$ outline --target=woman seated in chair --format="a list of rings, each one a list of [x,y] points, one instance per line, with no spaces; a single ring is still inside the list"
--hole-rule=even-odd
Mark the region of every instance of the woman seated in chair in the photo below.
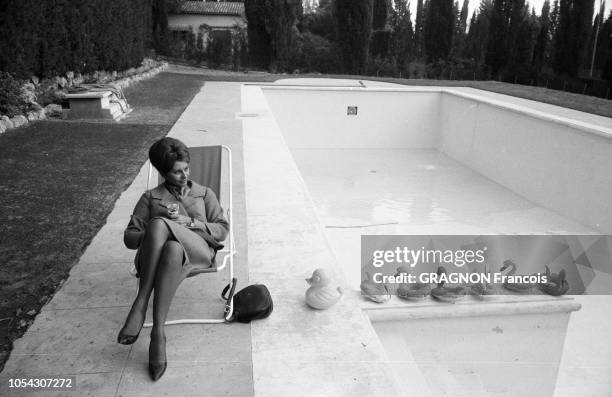
[[[149,159],[166,181],[155,188],[144,193],[136,205],[124,235],[124,244],[131,249],[137,249],[135,263],[139,278],[139,290],[123,327],[118,336],[118,343],[129,345],[136,341],[143,325],[150,296],[154,289],[153,308],[153,324],[149,349],[149,374],[153,380],[159,379],[166,369],[165,336],[164,325],[172,299],[179,284],[186,278],[211,267],[217,250],[223,247],[220,242],[224,240],[230,228],[214,193],[210,188],[199,185],[189,179],[189,155],[187,147],[181,142],[172,138],[162,138],[153,144],[149,151]]]

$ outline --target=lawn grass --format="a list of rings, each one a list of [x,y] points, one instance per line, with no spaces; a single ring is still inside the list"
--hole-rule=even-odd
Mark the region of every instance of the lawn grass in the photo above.
[[[121,123],[173,125],[193,97],[201,88],[204,81],[204,76],[169,73],[162,73],[151,79],[140,83],[134,88],[128,88],[125,92],[130,106],[134,109]]]
[[[148,147],[157,139],[165,135],[204,83],[201,76],[163,73],[151,79],[141,82],[125,91],[128,102],[135,109],[123,123],[94,123],[58,121],[39,121],[22,128],[12,130],[0,135],[0,197],[3,203],[0,211],[0,371],[15,339],[22,335],[40,309],[50,298],[102,226],[120,194],[128,187],[146,160]]]

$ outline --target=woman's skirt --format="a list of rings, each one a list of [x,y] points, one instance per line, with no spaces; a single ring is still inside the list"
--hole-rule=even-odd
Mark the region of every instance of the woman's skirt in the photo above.
[[[162,217],[157,217],[165,222],[174,239],[182,246],[183,250],[182,275],[185,277],[190,277],[208,271],[213,265],[215,254],[215,250],[213,250],[201,236],[188,228],[170,220]],[[139,271],[140,267],[139,261],[140,253],[140,247],[135,258],[135,262],[136,270]]]

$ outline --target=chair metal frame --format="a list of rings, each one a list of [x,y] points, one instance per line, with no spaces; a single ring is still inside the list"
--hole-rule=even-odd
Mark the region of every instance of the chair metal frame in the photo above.
[[[202,273],[216,273],[226,268],[229,262],[228,270],[229,282],[230,286],[234,281],[234,257],[236,254],[235,243],[233,231],[233,220],[232,216],[233,204],[233,189],[232,156],[231,149],[225,145],[209,145],[212,146],[220,146],[222,150],[226,152],[228,166],[227,170],[229,186],[229,202],[226,211],[226,216],[230,227],[229,236],[229,247],[218,251],[216,255],[224,254],[223,260],[221,266],[217,266],[214,271]],[[233,300],[230,296],[229,303],[226,303],[223,318],[205,319],[183,319],[166,321],[164,325],[193,324],[207,324],[224,323],[230,321],[233,314]],[[151,189],[151,181],[155,172],[152,165],[149,161],[147,185],[147,190]],[[143,327],[151,327],[152,323],[144,323]],[[131,274],[136,275],[134,267]],[[223,155],[219,161],[223,162]]]

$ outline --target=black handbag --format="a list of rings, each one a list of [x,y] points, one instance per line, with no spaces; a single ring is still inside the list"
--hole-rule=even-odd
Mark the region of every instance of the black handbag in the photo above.
[[[237,279],[233,278],[231,283],[223,289],[222,296],[226,301],[226,315],[230,309],[230,305],[233,299],[233,313],[230,321],[237,321],[243,323],[248,323],[252,320],[267,318],[273,312],[273,303],[272,298],[268,289],[265,285],[261,284],[250,285],[246,287],[234,294],[234,291],[237,283]],[[229,289],[228,297],[225,296]]]

